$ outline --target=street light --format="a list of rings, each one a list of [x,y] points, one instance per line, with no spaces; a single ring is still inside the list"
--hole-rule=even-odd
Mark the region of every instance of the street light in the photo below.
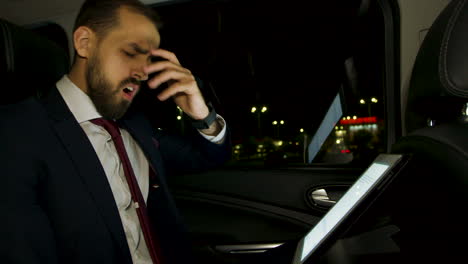
[[[284,120],[280,120],[279,122],[276,120],[272,122],[273,126],[275,126],[274,132],[276,137],[279,137],[280,131],[280,126],[285,124],[285,121]]]
[[[251,113],[254,114],[256,114],[257,123],[258,127],[258,136],[260,137],[262,136],[261,127],[261,115],[262,113],[266,113],[268,109],[266,106],[259,107],[253,106],[251,109]]]
[[[367,104],[367,107],[368,115],[371,116],[371,104],[373,104],[374,102],[374,104],[378,103],[378,99],[376,97],[372,97],[368,100],[371,102],[367,103],[366,104],[366,100],[362,99],[361,98],[359,102],[362,106],[363,105]]]
[[[304,131],[304,129],[302,127],[300,130],[300,133],[303,133]]]

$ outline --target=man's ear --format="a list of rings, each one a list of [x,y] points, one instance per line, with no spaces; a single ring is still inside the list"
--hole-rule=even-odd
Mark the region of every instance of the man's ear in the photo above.
[[[85,26],[81,26],[74,31],[73,36],[74,45],[78,56],[84,58],[88,58],[92,53],[95,46],[96,37],[94,32],[89,28]]]

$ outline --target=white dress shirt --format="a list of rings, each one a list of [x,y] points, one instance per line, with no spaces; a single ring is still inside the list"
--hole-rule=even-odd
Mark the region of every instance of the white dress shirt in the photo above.
[[[65,75],[62,79],[57,82],[57,88],[71,112],[88,137],[103,167],[113,194],[120,216],[133,262],[136,264],[150,264],[152,261],[148,250],[134,205],[131,198],[131,194],[124,174],[123,167],[109,133],[103,127],[91,123],[90,120],[103,117],[98,112],[88,95],[80,89]],[[149,164],[143,152],[137,143],[125,129],[120,128],[120,130],[125,148],[139,186],[146,203],[148,195],[149,183]],[[215,143],[222,142],[224,139],[226,128],[224,120],[219,116],[218,117],[223,126],[222,131],[216,136],[208,136],[201,133],[202,136]]]

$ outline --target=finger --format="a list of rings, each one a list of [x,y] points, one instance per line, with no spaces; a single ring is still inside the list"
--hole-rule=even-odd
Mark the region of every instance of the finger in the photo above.
[[[157,96],[159,100],[163,101],[167,100],[167,99],[177,95],[178,94],[184,93],[186,94],[190,89],[191,82],[190,81],[187,81],[183,82],[178,82],[174,83],[168,87],[168,88],[163,91]]]
[[[180,63],[178,59],[175,54],[169,51],[162,49],[154,49],[149,53],[154,56],[158,56],[166,59],[169,61],[173,62],[175,64],[180,65]]]
[[[158,72],[170,69],[175,70],[182,72],[192,73],[187,69],[170,61],[160,61],[147,66],[146,66],[144,70],[147,75],[152,74],[150,73]]]
[[[167,70],[162,72],[157,75],[151,80],[148,81],[148,86],[153,89],[157,88],[159,86],[163,83],[172,80],[177,82],[184,81],[190,79],[195,79],[192,75],[185,72],[182,72],[174,70]]]

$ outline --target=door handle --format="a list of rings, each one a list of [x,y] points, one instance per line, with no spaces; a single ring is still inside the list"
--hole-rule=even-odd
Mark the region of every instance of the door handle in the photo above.
[[[282,243],[272,243],[268,244],[259,244],[237,245],[221,245],[215,246],[215,249],[223,253],[234,254],[250,254],[263,253],[269,250],[280,246],[284,244]]]
[[[336,204],[336,201],[329,198],[329,197],[325,189],[321,188],[321,189],[314,190],[311,194],[313,202],[320,206],[327,207],[331,207]]]

